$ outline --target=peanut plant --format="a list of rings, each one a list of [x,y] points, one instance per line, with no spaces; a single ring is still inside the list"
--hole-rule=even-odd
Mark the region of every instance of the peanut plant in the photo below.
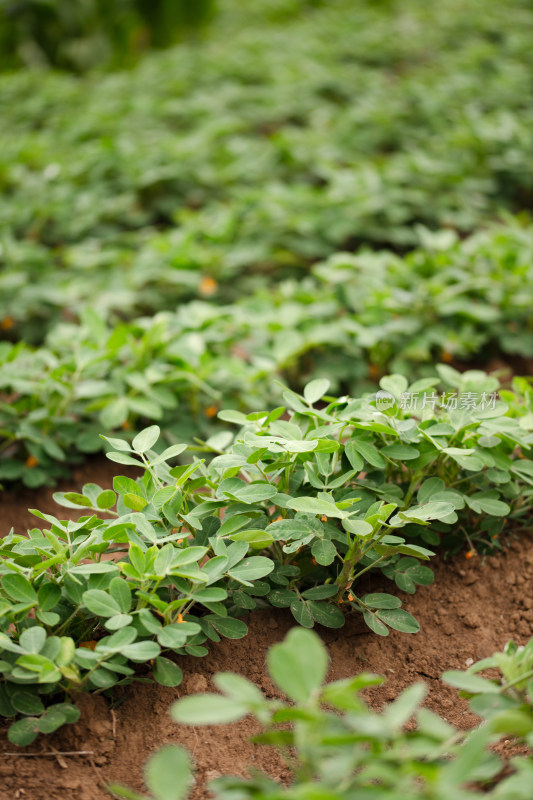
[[[9,736],[19,744],[28,743],[46,723],[45,699],[60,703],[53,718],[60,720],[76,691],[111,692],[116,685],[149,678],[148,662],[153,662],[152,676],[163,685],[178,685],[183,677],[175,656],[206,654],[209,643],[224,637],[236,639],[246,635],[245,613],[271,606],[288,609],[301,626],[342,627],[346,612],[355,612],[378,635],[388,635],[390,629],[415,634],[420,627],[395,592],[361,591],[363,575],[379,572],[408,595],[434,580],[427,563],[437,547],[490,549],[501,544],[503,516],[518,528],[530,519],[532,463],[527,457],[532,439],[522,401],[510,392],[507,401],[494,399],[492,407],[445,408],[442,395],[439,407],[427,405],[420,413],[402,408],[402,396],[419,397],[436,384],[432,378],[409,385],[401,375],[383,378],[381,391],[359,399],[327,397],[328,381],[315,379],[300,393],[284,391],[285,406],[246,415],[233,410],[221,411],[220,419],[239,426],[235,437],[228,430],[188,448],[185,444],[162,445],[159,426],[149,426],[130,441],[104,436],[112,462],[140,469],[138,480],[117,474],[110,490],[88,483],[78,492],[55,493],[58,504],[84,512],[75,522],[34,510],[33,514],[48,526],[21,534],[9,533],[2,541],[0,569],[0,653],[2,713],[11,718],[23,712],[27,718],[14,723]],[[494,380],[482,373],[459,374],[449,369],[443,376],[464,391],[473,384],[486,393],[493,390]]]

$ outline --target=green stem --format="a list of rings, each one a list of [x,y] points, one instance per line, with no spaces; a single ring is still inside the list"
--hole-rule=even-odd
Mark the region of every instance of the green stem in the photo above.
[[[90,678],[93,673],[105,662],[107,656],[103,656],[85,675],[77,688],[81,691]]]
[[[413,495],[416,488],[419,482],[419,473],[415,472],[411,479],[410,483],[404,498],[404,507],[408,507]]]
[[[55,636],[60,636],[65,629],[66,629],[69,624],[78,613],[81,607],[82,606],[77,606],[73,613],[67,618],[55,632]]]
[[[501,691],[503,692],[510,688],[511,688],[517,684],[527,680],[533,676],[533,670],[530,670],[512,681],[506,684],[501,687]]]
[[[359,572],[354,575],[353,578],[354,581],[358,579],[361,575],[373,568],[379,563],[385,560],[390,556],[384,556],[379,557],[380,558],[368,565]]]
[[[387,558],[389,556],[382,556],[378,560],[373,562],[358,573],[354,575],[353,571],[356,566],[367,553],[380,542],[387,533],[387,526],[383,530],[376,538],[372,538],[366,547],[360,547],[357,537],[350,547],[344,561],[343,567],[335,583],[339,586],[339,591],[336,597],[337,600],[341,599],[345,591],[359,576]],[[376,530],[376,534],[382,526],[380,525]]]

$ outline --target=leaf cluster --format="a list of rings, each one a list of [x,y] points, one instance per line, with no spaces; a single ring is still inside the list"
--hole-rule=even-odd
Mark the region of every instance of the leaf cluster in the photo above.
[[[202,275],[217,279],[223,299],[233,299],[254,285],[268,285],[274,275],[304,275],[309,263],[360,244],[404,250],[419,243],[418,225],[439,231],[441,243],[455,230],[466,234],[505,211],[520,212],[530,206],[531,154],[530,11],[521,0],[481,9],[475,0],[447,0],[432,8],[411,0],[395,8],[393,26],[388,5],[340,0],[332,7],[320,2],[311,11],[299,2],[282,3],[260,0],[244,9],[234,0],[229,0],[205,40],[145,59],[134,70],[77,79],[50,71],[26,70],[0,78],[0,100],[3,123],[0,141],[2,251],[0,318],[12,318],[18,337],[37,342],[48,325],[62,319],[64,306],[78,317],[80,305],[90,303],[123,314],[170,307],[190,296],[198,296]],[[25,13],[57,14],[61,10],[76,28],[76,18],[102,2],[90,0],[74,8],[30,2],[3,22],[0,46],[14,47]],[[56,55],[100,57],[98,42],[72,48],[66,35]],[[185,3],[158,1],[143,7],[156,17],[167,8],[179,10]],[[120,11],[138,9],[140,2],[122,0]],[[130,30],[129,14],[118,31]],[[116,12],[106,7],[109,26]],[[175,26],[156,26],[163,35]],[[27,40],[25,54],[36,51]]]
[[[497,229],[441,251],[419,250],[402,260],[391,255],[338,256],[314,268],[315,277],[243,299],[230,306],[193,302],[176,310],[117,324],[86,307],[80,324],[59,324],[37,350],[23,343],[0,343],[0,450],[4,455],[0,471],[0,481],[22,481],[30,487],[53,483],[56,478],[67,473],[67,464],[101,448],[100,431],[138,430],[148,421],[158,422],[171,440],[183,440],[195,431],[207,436],[215,431],[213,416],[222,405],[236,408],[265,407],[282,401],[275,379],[281,377],[298,391],[305,383],[307,373],[329,376],[334,388],[359,394],[391,365],[413,378],[435,373],[430,365],[440,358],[473,357],[496,340],[504,351],[526,355],[533,353],[530,313],[531,235],[516,227],[512,232]],[[532,412],[530,388],[523,380],[514,386]],[[491,259],[501,246],[502,267],[496,272]]]
[[[111,490],[87,483],[80,492],[55,493],[58,504],[83,511],[76,522],[33,511],[48,527],[6,536],[2,542],[0,570],[0,655],[8,716],[19,711],[9,698],[21,686],[41,704],[43,694],[61,702],[81,690],[110,692],[117,685],[145,678],[151,665],[155,679],[166,685],[178,685],[183,676],[174,656],[206,654],[209,642],[224,637],[236,639],[246,635],[245,613],[270,606],[288,608],[300,626],[342,627],[345,609],[355,612],[380,636],[392,629],[415,634],[420,627],[396,595],[381,590],[374,579],[369,591],[361,591],[363,575],[378,571],[408,594],[434,580],[427,562],[440,542],[453,551],[475,541],[479,548],[494,546],[507,519],[517,526],[530,520],[533,461],[527,458],[532,440],[522,399],[510,392],[491,409],[428,409],[418,418],[393,399],[409,388],[414,394],[435,386],[435,379],[408,386],[400,374],[382,380],[392,404],[386,412],[378,410],[375,394],[357,400],[328,397],[328,381],[315,378],[300,394],[284,391],[285,406],[246,415],[230,409],[219,413],[222,420],[240,426],[234,439],[228,431],[190,449],[183,443],[162,447],[159,426],[149,426],[129,441],[105,436],[111,461],[141,471],[138,480],[117,474]],[[449,368],[440,371],[449,383],[491,391],[494,379],[481,373],[457,373]],[[199,459],[197,450],[204,450],[210,459]]]

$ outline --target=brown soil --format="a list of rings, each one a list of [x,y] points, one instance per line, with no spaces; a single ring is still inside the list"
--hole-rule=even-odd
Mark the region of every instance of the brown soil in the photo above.
[[[5,727],[0,729],[0,800],[57,800],[72,796],[80,800],[109,800],[105,782],[118,781],[142,791],[142,766],[149,754],[167,742],[179,743],[189,748],[197,767],[197,784],[192,800],[207,798],[206,782],[223,773],[246,775],[246,767],[251,764],[275,777],[286,778],[283,764],[273,751],[249,743],[249,737],[258,729],[250,718],[230,726],[202,727],[178,727],[167,714],[172,701],[185,694],[214,689],[211,680],[214,673],[223,670],[237,671],[259,684],[269,696],[277,693],[264,671],[266,648],[279,641],[294,624],[289,612],[274,609],[249,616],[249,635],[239,642],[223,640],[204,659],[185,658],[180,661],[185,676],[182,685],[176,689],[137,684],[121,690],[112,709],[102,696],[81,696],[82,719],[50,736],[41,736],[32,747],[19,750],[7,741]],[[469,659],[478,660],[501,648],[511,637],[522,645],[533,635],[533,535],[513,542],[502,556],[465,560],[462,555],[452,560],[435,562],[435,584],[418,590],[414,596],[404,595],[404,604],[418,619],[423,629],[416,636],[393,632],[385,639],[368,632],[358,618],[350,618],[343,629],[333,631],[318,627],[331,655],[330,679],[345,677],[360,671],[375,671],[387,677],[387,684],[371,692],[371,703],[376,707],[394,698],[405,686],[422,679],[430,686],[426,704],[463,730],[477,721],[455,691],[438,681],[443,670],[466,667]],[[49,491],[2,496],[3,517],[8,531],[12,524],[18,530],[37,524],[26,511],[28,505],[58,514]],[[70,489],[90,480],[109,487],[116,465],[97,461],[80,469]],[[69,515],[64,508],[59,516]]]

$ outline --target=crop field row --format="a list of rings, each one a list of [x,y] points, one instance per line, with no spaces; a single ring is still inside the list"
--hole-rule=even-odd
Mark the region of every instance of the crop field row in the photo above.
[[[533,14],[526,0],[380,1],[261,0],[248,8],[227,0],[207,27],[173,48],[148,54],[127,69],[74,75],[52,69],[23,68],[0,74],[0,501],[30,510],[36,526],[4,530],[0,550],[0,775],[9,775],[4,800],[30,793],[32,800],[54,800],[73,790],[61,777],[61,761],[40,779],[32,771],[32,759],[75,757],[80,800],[146,799],[138,767],[153,750],[144,742],[134,764],[106,762],[123,704],[131,709],[137,686],[158,693],[145,725],[167,730],[156,717],[162,700],[180,727],[158,737],[168,745],[149,758],[144,774],[151,800],[202,799],[206,775],[192,789],[194,763],[179,743],[183,726],[249,724],[265,760],[265,772],[217,777],[211,789],[218,800],[474,800],[531,800],[533,728],[533,638],[531,524],[533,517],[533,82]],[[453,719],[434,709],[424,684],[405,679],[378,709],[370,693],[384,681],[369,669],[337,672],[332,630],[351,654],[350,636],[391,642],[428,635],[411,607],[415,592],[427,593],[436,606],[433,639],[408,656],[419,677],[436,679],[421,649],[434,645],[443,681],[458,709]],[[465,627],[484,631],[486,642],[456,653],[439,621],[446,611],[441,573],[481,587],[490,568],[511,562],[512,547],[523,551],[523,571],[501,572],[501,595],[510,597],[497,632],[481,599],[463,614]],[[253,676],[218,670],[231,645],[236,655],[258,617],[295,628],[273,643]],[[106,741],[78,747],[84,708],[105,698]],[[2,759],[23,753],[20,773],[3,772]],[[113,464],[113,479],[101,477],[105,458]]]

